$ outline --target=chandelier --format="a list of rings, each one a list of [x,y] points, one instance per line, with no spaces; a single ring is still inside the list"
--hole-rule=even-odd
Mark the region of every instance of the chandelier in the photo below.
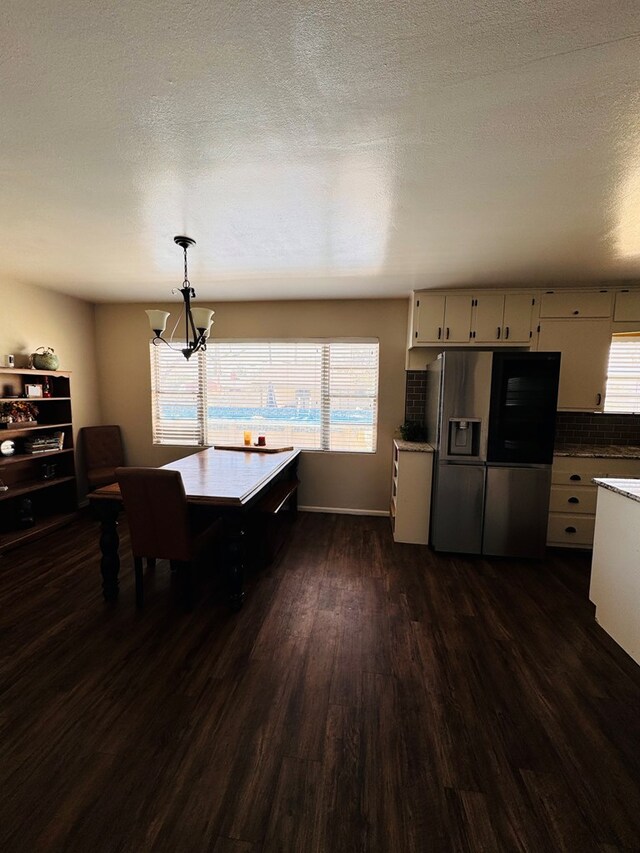
[[[172,293],[181,293],[184,301],[185,347],[180,349],[187,361],[192,354],[201,350],[206,350],[206,343],[213,320],[214,311],[207,308],[191,308],[191,301],[196,295],[188,277],[187,251],[190,246],[195,245],[195,240],[185,236],[174,236],[174,242],[183,249],[184,257],[184,279],[182,287],[173,289]],[[174,328],[168,341],[163,336],[170,313],[165,311],[157,310],[146,310],[150,325],[154,335],[152,342],[156,346],[160,341],[173,349],[179,349],[172,345],[173,335],[178,325],[179,319]]]

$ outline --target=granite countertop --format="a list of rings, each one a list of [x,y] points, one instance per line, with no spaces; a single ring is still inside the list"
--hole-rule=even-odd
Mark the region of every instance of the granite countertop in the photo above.
[[[595,478],[593,482],[602,487],[634,500],[640,502],[640,479],[626,478]]]
[[[400,451],[421,452],[434,452],[434,448],[431,444],[424,442],[414,442],[398,439],[394,439],[394,442]]]
[[[610,458],[633,459],[640,459],[640,447],[636,446],[618,445],[600,445],[578,444],[561,444],[554,447],[554,456],[582,457],[589,458]]]

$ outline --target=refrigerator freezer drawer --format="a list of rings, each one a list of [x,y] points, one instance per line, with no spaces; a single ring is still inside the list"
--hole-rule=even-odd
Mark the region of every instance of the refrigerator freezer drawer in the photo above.
[[[487,466],[487,476],[483,546],[483,553],[489,555],[521,557],[542,557],[545,551],[551,476],[551,466],[534,468]]]
[[[435,550],[451,552],[481,554],[485,472],[484,465],[462,464],[444,464],[436,466],[431,522],[431,542]]]

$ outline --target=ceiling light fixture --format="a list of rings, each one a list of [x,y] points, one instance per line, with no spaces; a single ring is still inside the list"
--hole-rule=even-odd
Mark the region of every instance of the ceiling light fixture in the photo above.
[[[187,361],[192,354],[201,350],[206,350],[206,343],[213,320],[214,311],[207,308],[191,308],[191,300],[195,298],[196,294],[188,278],[187,251],[190,246],[195,245],[195,240],[185,236],[175,236],[173,241],[183,249],[184,257],[184,279],[182,287],[173,289],[172,293],[180,292],[184,300],[185,320],[185,347],[180,349]],[[178,323],[174,329],[168,342],[162,337],[170,312],[158,310],[145,310],[155,336],[151,342],[156,345],[160,342],[164,343],[173,349],[178,349],[172,346],[173,334]]]

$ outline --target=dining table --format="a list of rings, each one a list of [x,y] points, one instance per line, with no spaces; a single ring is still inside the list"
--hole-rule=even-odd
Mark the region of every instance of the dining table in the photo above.
[[[179,471],[182,477],[188,505],[199,513],[205,512],[223,520],[223,552],[229,587],[229,603],[235,610],[240,607],[244,598],[243,584],[246,534],[251,513],[268,504],[273,512],[279,508],[278,495],[286,495],[292,508],[296,508],[297,468],[300,449],[289,448],[278,451],[270,448],[227,448],[211,447],[165,465],[161,468]],[[89,494],[89,501],[100,523],[99,545],[101,554],[100,565],[103,596],[106,601],[114,601],[118,599],[120,562],[119,549],[118,518],[123,505],[118,482],[101,487]]]

